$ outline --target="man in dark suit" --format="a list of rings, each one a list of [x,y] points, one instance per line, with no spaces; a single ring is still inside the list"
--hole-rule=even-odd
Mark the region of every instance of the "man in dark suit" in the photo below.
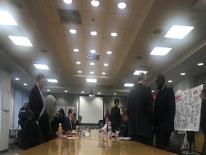
[[[73,121],[74,110],[73,109],[69,109],[68,112],[68,116],[69,117],[65,118],[65,124],[64,122],[65,129],[63,129],[67,132],[69,132],[73,130],[73,126],[74,126],[72,119]]]
[[[206,155],[206,89],[203,89],[200,96],[202,100],[201,113],[200,126],[203,132],[204,136],[204,142],[202,151],[202,155]]]
[[[43,89],[45,81],[45,78],[43,74],[38,74],[36,78],[36,83],[31,90],[29,96],[29,106],[31,110],[34,114],[34,117],[35,121],[39,121],[38,120],[40,116],[40,112],[41,113],[44,106],[43,102],[43,98],[41,90]]]
[[[128,128],[129,136],[133,139],[146,144],[151,145],[152,143],[152,125],[153,105],[153,100],[150,88],[148,88],[145,84],[146,81],[145,74],[144,75],[143,73],[138,76],[137,83],[130,92],[128,102],[128,116],[129,120],[128,124],[129,124]]]
[[[165,82],[165,77],[162,75],[158,75],[156,81],[156,83],[158,91],[154,107],[154,129],[156,137],[156,143],[157,147],[164,149],[168,147],[170,139],[170,137],[174,129],[174,125],[175,109],[175,96],[174,92],[172,88],[166,87]]]

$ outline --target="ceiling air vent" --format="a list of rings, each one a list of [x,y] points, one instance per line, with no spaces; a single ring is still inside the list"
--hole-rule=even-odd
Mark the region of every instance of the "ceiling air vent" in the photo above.
[[[81,18],[80,14],[78,10],[72,10],[62,9],[58,9],[60,18],[62,23],[67,24],[81,24]]]
[[[100,55],[94,54],[89,53],[87,56],[87,60],[92,61],[99,61],[100,57]]]

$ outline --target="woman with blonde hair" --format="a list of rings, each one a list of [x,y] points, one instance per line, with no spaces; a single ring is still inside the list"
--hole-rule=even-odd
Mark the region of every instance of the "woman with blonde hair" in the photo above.
[[[51,123],[56,110],[56,100],[53,95],[48,95],[45,100],[44,108],[41,114],[40,115],[39,121],[39,125],[41,129],[42,135],[44,141],[48,141],[53,138],[52,130],[51,127]]]

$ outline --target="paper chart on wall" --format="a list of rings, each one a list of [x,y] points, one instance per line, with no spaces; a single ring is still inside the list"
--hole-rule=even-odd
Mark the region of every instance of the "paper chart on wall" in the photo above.
[[[201,108],[201,102],[200,95],[203,88],[203,85],[201,85],[190,89],[189,89],[180,93],[176,96],[176,109],[175,122],[174,120],[175,126],[175,130],[184,131],[199,131],[200,118]]]

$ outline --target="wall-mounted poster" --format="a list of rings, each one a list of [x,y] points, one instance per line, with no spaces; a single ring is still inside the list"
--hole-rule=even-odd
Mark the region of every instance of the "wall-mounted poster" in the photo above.
[[[175,125],[175,130],[184,131],[199,131],[200,120],[201,108],[201,102],[200,95],[203,88],[203,85],[199,85],[201,86],[198,86],[188,90],[180,92],[176,97],[176,106]]]

